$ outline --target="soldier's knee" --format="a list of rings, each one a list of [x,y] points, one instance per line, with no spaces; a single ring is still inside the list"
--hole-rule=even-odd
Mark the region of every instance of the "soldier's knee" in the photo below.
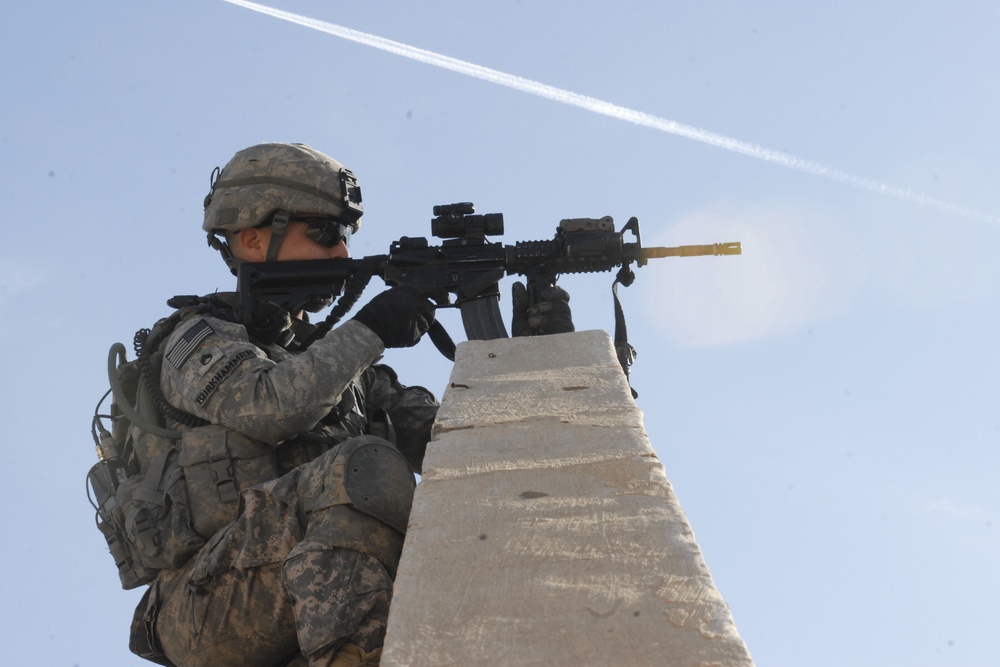
[[[305,524],[304,542],[362,552],[378,560],[394,575],[400,556],[415,485],[412,471],[403,456],[387,441],[371,436],[362,436],[350,440],[301,469],[297,482],[298,508]]]

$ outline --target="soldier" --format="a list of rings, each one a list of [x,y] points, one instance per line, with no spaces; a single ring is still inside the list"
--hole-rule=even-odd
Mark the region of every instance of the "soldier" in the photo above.
[[[313,327],[301,316],[286,322],[282,336],[262,337],[238,319],[238,295],[213,295],[164,336],[158,382],[166,403],[194,419],[172,418],[169,425],[181,430],[180,466],[204,453],[213,472],[206,482],[189,470],[184,499],[174,498],[173,512],[187,511],[202,540],[159,572],[137,609],[132,630],[131,650],[157,663],[180,667],[377,665],[414,486],[413,470],[419,472],[438,402],[426,388],[402,386],[391,368],[376,363],[385,348],[414,346],[434,320],[435,304],[417,289],[396,287],[379,294],[352,317],[300,352],[289,352],[290,340],[306,338]],[[204,231],[235,274],[238,263],[348,257],[347,245],[363,214],[360,189],[354,175],[333,159],[303,144],[261,144],[238,152],[214,178],[205,206]],[[515,296],[517,334],[572,331],[567,295],[558,289],[528,318],[521,292]],[[245,461],[268,461],[252,485],[232,485],[233,468],[248,465]]]

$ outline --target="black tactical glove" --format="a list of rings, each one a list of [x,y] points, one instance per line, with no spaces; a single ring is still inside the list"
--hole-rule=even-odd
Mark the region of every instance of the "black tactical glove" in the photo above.
[[[434,297],[440,301],[441,295],[433,290],[422,290],[412,286],[397,286],[380,293],[367,304],[352,318],[368,328],[381,338],[386,348],[410,347],[416,344],[435,320],[435,305],[427,297]]]
[[[528,289],[521,282],[515,282],[512,291],[513,308],[512,333],[514,337],[552,334],[573,332],[575,330],[572,320],[569,304],[570,296],[566,291],[556,285],[533,286],[533,299],[529,299]]]

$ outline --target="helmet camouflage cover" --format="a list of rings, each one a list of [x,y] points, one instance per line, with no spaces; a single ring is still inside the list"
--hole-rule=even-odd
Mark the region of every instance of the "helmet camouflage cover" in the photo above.
[[[213,174],[211,190],[205,199],[203,229],[211,235],[225,231],[235,231],[263,224],[276,209],[298,214],[328,215],[350,226],[355,233],[358,229],[363,211],[360,187],[354,174],[332,158],[303,144],[264,143],[239,151],[220,172],[217,168]]]

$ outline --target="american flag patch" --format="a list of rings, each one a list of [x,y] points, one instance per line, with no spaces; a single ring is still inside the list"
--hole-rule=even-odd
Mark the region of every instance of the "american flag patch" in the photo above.
[[[179,369],[190,356],[197,347],[201,341],[214,332],[210,324],[205,319],[201,319],[191,327],[184,334],[164,356],[174,367]]]

